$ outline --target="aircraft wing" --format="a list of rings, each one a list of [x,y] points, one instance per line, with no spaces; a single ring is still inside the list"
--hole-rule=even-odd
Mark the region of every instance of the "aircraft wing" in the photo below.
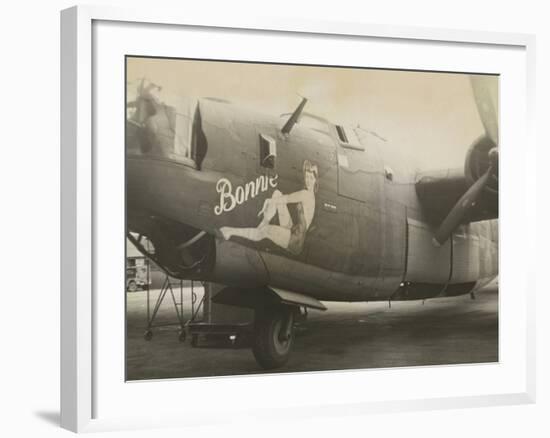
[[[469,189],[473,184],[466,175],[463,168],[426,172],[418,174],[415,187],[421,206],[428,221],[435,226],[441,225],[455,207],[467,193]],[[457,225],[464,223],[498,218],[498,193],[493,189],[498,186],[498,181],[493,181],[491,190],[487,189],[479,194],[474,202],[465,206],[469,207],[463,215]]]

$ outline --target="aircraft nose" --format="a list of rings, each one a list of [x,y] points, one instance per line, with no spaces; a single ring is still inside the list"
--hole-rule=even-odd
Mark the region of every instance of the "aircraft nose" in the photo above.
[[[156,115],[148,118],[141,124],[132,120],[127,120],[126,125],[126,133],[125,140],[127,153],[130,155],[155,155],[161,157],[168,158],[172,158],[173,140],[173,133],[162,128],[161,121]]]
[[[131,105],[136,108],[133,113],[129,112],[126,124],[126,150],[129,155],[146,155],[175,161],[199,170],[208,148],[207,140],[202,128],[202,119],[198,101],[194,99],[181,99],[173,106],[141,96]]]
[[[138,123],[131,120],[126,120],[125,139],[125,145],[127,154],[134,155],[141,154],[141,139],[143,135],[143,128]]]
[[[211,233],[218,226],[214,210],[216,203],[216,179],[205,174],[198,170],[174,160],[160,159],[155,156],[143,154],[141,155],[128,155],[126,161],[126,197],[127,217],[144,215],[158,218],[162,218]]]

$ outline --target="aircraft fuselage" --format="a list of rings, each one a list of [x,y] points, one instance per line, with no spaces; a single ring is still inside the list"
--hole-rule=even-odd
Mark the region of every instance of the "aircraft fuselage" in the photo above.
[[[229,103],[204,99],[198,103],[188,132],[173,125],[165,127],[161,118],[148,127],[150,139],[146,146],[127,140],[127,205],[129,230],[149,235],[154,227],[172,229],[161,237],[150,236],[160,259],[169,260],[170,272],[181,277],[249,287],[267,285],[301,293],[326,301],[360,301],[426,298],[467,293],[485,284],[498,274],[498,222],[494,220],[462,224],[444,245],[438,246],[432,243],[434,227],[426,217],[415,190],[417,171],[407,159],[392,153],[392,146],[378,134],[356,127],[344,127],[317,120],[315,127],[296,124],[287,135],[280,131],[285,119],[266,116],[240,109]],[[188,149],[172,150],[179,134],[188,138]],[[173,261],[182,258],[181,269]]]

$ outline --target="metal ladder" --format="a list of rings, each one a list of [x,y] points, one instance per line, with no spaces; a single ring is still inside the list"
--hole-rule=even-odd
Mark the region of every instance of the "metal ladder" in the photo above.
[[[167,274],[165,280],[151,312],[151,297],[149,284],[146,289],[147,313],[147,326],[144,335],[145,340],[150,341],[153,336],[153,328],[160,327],[179,325],[180,329],[178,335],[179,342],[185,342],[186,338],[186,327],[189,322],[195,321],[199,311],[203,304],[204,300],[204,295],[197,306],[197,295],[194,290],[194,282],[191,280],[191,317],[188,321],[184,319],[183,310],[183,280],[177,281],[179,288],[179,302],[176,298],[177,291],[174,293],[173,280]],[[176,313],[177,321],[171,322],[159,323],[155,324],[159,309],[169,291],[174,309]]]

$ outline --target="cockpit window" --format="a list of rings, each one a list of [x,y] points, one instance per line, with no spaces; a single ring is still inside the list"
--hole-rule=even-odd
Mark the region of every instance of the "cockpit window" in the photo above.
[[[146,95],[138,98],[135,104],[135,109],[131,111],[128,120],[127,129],[131,129],[134,136],[127,137],[127,150],[139,150],[143,154],[167,158],[200,169],[203,160],[207,151],[207,142],[202,127],[200,108],[197,100],[181,100],[172,106]],[[134,143],[140,144],[138,149],[134,148]]]
[[[208,148],[206,137],[203,131],[199,103],[197,99],[181,98],[167,102],[161,98],[162,87],[143,79],[134,93],[129,90],[127,97],[126,126],[126,149],[129,154],[134,154],[154,156],[176,161],[200,169]]]
[[[175,111],[174,130],[174,143],[173,158],[179,161],[197,163],[197,147],[199,136],[198,132],[201,128],[199,106],[197,100],[181,100],[174,107]]]
[[[174,145],[174,154],[176,159],[192,159],[193,127],[193,123],[197,107],[196,102],[193,104],[187,104],[178,105],[175,109]]]
[[[208,145],[207,140],[202,127],[202,118],[200,108],[198,104],[194,115],[192,133],[192,156],[198,169],[200,170],[208,149]]]
[[[187,100],[179,103],[175,108],[174,145],[173,158],[180,161],[194,163],[199,170],[206,154],[207,146],[206,138],[202,129],[202,122],[199,104],[196,100]]]

